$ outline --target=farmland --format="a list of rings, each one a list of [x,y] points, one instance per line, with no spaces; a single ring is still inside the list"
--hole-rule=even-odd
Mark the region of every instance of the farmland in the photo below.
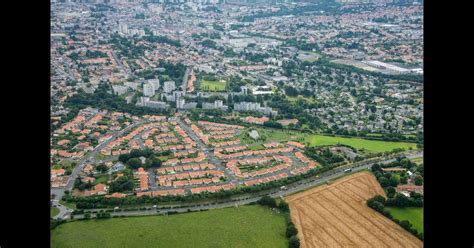
[[[116,218],[104,220],[92,220],[71,222],[59,226],[52,231],[52,247],[59,247],[193,247],[288,247],[288,242],[285,236],[285,230],[286,224],[283,215],[278,214],[269,209],[256,205],[219,209],[202,212],[189,213],[165,216],[159,216]]]
[[[200,84],[200,89],[203,91],[225,91],[226,87],[226,82],[216,81],[214,81],[202,80]]]
[[[400,208],[386,207],[387,210],[389,210],[393,217],[401,221],[404,220],[408,220],[418,232],[423,232],[423,208],[416,208],[412,207],[404,208]]]
[[[287,197],[287,201],[290,206],[292,219],[299,231],[298,236],[301,241],[301,247],[371,247],[422,247],[422,242],[394,222],[373,210],[366,205],[366,200],[378,194],[385,195],[383,190],[377,182],[374,176],[368,172],[360,172],[337,180],[329,185],[324,185]]]

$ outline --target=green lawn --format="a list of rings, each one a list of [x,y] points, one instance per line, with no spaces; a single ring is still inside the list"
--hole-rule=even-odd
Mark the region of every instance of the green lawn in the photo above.
[[[100,220],[77,221],[60,225],[52,231],[52,247],[188,247],[289,247],[285,234],[286,223],[283,215],[275,213],[271,210],[257,205],[234,208],[219,209],[202,212],[189,213],[165,216],[131,217]]]
[[[308,143],[312,146],[319,146],[343,144],[359,149],[364,149],[368,152],[381,152],[390,151],[396,148],[403,148],[407,150],[411,147],[416,150],[416,143],[398,142],[393,142],[355,138],[338,137],[319,135],[311,135],[303,132],[264,128],[258,128],[257,130],[260,136],[266,137],[266,141],[255,141],[245,135],[249,130],[245,130],[238,138],[242,141],[243,144],[257,144],[273,142],[285,142],[290,140],[297,141],[301,143]]]
[[[418,232],[423,232],[423,208],[419,208],[413,207],[406,208],[386,207],[387,211],[388,209],[392,215],[395,219],[402,220],[408,220]]]
[[[66,202],[62,200],[61,199],[59,203],[62,205],[68,207],[66,208],[76,209],[76,204],[74,203]]]
[[[200,89],[203,91],[225,91],[226,86],[226,82],[215,81],[211,81],[203,80],[200,83]]]
[[[322,56],[318,53],[314,52],[300,52],[300,54],[298,56],[299,59],[303,61],[313,62],[319,59]]]
[[[100,153],[98,153],[95,155],[95,159],[98,160],[102,160],[106,158],[107,158],[107,156]]]
[[[416,143],[396,142],[392,142],[373,140],[369,140],[358,138],[334,137],[330,136],[316,135],[308,136],[306,141],[308,142],[313,146],[335,145],[339,143],[353,147],[357,149],[364,149],[370,152],[381,152],[390,151],[396,148],[403,148],[407,150],[411,147],[416,150]]]
[[[306,97],[300,95],[296,97],[294,97],[286,96],[287,100],[291,102],[296,102],[296,101],[301,99],[301,100],[311,103],[315,103],[316,101],[314,99]]]
[[[412,159],[410,160],[418,165],[423,163],[423,157],[419,157],[417,158]]]
[[[53,217],[59,214],[60,210],[57,208],[52,207],[51,210],[51,217]]]
[[[95,185],[98,184],[106,184],[109,178],[110,177],[106,174],[104,175],[102,175],[97,178],[94,183]]]
[[[260,137],[266,137],[266,140],[257,140],[259,141],[254,140],[247,135],[249,131],[248,129],[244,130],[241,135],[238,136],[242,143],[250,145],[250,149],[254,150],[257,148],[262,149],[258,145],[266,143],[275,142],[281,142],[283,143],[290,140],[299,141],[304,141],[305,134],[301,132],[294,131],[282,130],[266,128],[257,128],[258,134],[259,132]]]

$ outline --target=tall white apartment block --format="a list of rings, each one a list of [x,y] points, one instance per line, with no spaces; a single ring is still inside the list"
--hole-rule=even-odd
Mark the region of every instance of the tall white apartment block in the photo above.
[[[185,104],[185,99],[180,97],[180,98],[177,99],[176,103],[177,109],[183,109]]]
[[[216,100],[214,103],[214,108],[222,108],[223,106],[223,101],[221,100]]]
[[[120,23],[119,26],[119,32],[125,35],[129,34],[128,33],[128,25],[124,23]]]
[[[170,93],[174,90],[176,89],[175,82],[173,81],[166,81],[164,82],[163,91],[166,93]]]
[[[152,84],[154,87],[155,91],[159,89],[160,85],[160,83],[159,79],[152,79],[148,80],[148,83]]]
[[[149,83],[145,83],[143,86],[143,95],[147,97],[152,96],[155,94],[155,90],[154,85]]]

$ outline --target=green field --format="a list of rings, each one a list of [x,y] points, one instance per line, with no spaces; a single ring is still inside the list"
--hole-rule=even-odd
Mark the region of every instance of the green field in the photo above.
[[[57,208],[52,207],[50,213],[51,211],[51,217],[53,217],[59,214],[60,210]]]
[[[300,95],[296,97],[294,97],[286,96],[286,99],[291,102],[296,102],[298,100],[302,100],[306,102],[313,103],[317,102],[314,99],[306,97]]]
[[[400,208],[386,207],[387,211],[388,209],[392,215],[395,219],[402,220],[408,220],[418,232],[423,232],[423,208],[410,207],[406,208]]]
[[[392,142],[373,140],[369,140],[358,138],[334,137],[330,136],[316,135],[311,136],[307,137],[306,141],[310,143],[313,146],[318,146],[331,145],[342,144],[347,145],[353,147],[357,149],[364,149],[370,152],[381,152],[390,151],[396,148],[403,148],[407,150],[411,147],[416,150],[416,143],[396,142]]]
[[[298,58],[303,61],[313,62],[319,59],[322,56],[318,53],[314,52],[300,52],[300,54],[298,54]]]
[[[267,208],[257,205],[234,208],[219,209],[202,212],[189,213],[166,216],[158,216],[138,217],[116,218],[104,220],[97,220],[77,221],[60,225],[52,231],[52,247],[270,247],[288,247],[288,242],[285,236],[286,223],[283,215],[278,214]]]
[[[202,80],[200,83],[200,89],[203,91],[225,91],[226,87],[226,82],[212,81]]]
[[[375,153],[382,152],[391,151],[396,148],[403,148],[407,150],[411,147],[412,149],[416,149],[416,143],[382,141],[376,140],[371,140],[359,138],[354,138],[319,135],[313,135],[297,131],[282,130],[266,128],[257,128],[260,137],[264,137],[267,139],[256,141],[246,136],[249,130],[246,130],[238,137],[243,144],[250,144],[248,145],[267,143],[275,141],[276,142],[285,142],[291,140],[303,143],[307,143],[314,146],[339,145],[337,144],[347,145],[357,149],[363,149],[367,152]]]
[[[110,177],[106,174],[107,175],[102,175],[97,178],[94,183],[95,185],[98,184],[103,183],[101,184],[106,184],[109,178]]]
[[[412,159],[410,160],[418,165],[423,163],[423,157],[419,157],[417,158]]]
[[[313,135],[301,132],[266,128],[258,128],[257,130],[260,136],[266,137],[265,141],[256,141],[246,136],[249,130],[245,130],[238,138],[242,141],[243,144],[250,144],[248,145],[267,143],[275,141],[276,142],[285,142],[290,140],[297,141],[301,143],[307,143],[313,146],[338,145],[338,144],[347,145],[359,149],[364,149],[368,152],[373,152],[373,153],[390,151],[396,148],[403,148],[407,150],[411,147],[412,149],[416,149],[416,143],[398,142],[392,142],[357,138],[337,137],[321,135]]]
[[[62,200],[60,200],[59,203],[64,206],[68,208],[75,209],[76,209],[76,205],[75,203],[67,202],[66,202]]]
[[[246,135],[251,130],[244,130],[238,138],[240,139],[243,144],[255,145],[272,142],[285,142],[290,140],[299,141],[304,141],[305,134],[301,132],[294,131],[282,130],[266,128],[257,128],[258,134],[259,132],[260,137],[264,137],[267,138],[263,141],[256,141]]]

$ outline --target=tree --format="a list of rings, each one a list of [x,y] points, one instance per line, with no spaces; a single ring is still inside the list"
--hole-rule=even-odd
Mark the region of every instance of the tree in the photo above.
[[[151,163],[150,166],[153,167],[161,167],[162,162],[161,161],[160,159],[156,158],[154,158]]]
[[[389,180],[389,185],[393,187],[397,187],[399,183],[399,181],[398,177],[394,174],[392,174]]]
[[[423,177],[419,175],[417,175],[414,179],[414,184],[418,186],[424,185],[423,184]]]
[[[408,183],[408,179],[407,176],[402,176],[400,179],[400,183],[403,184],[407,184]]]
[[[271,197],[267,195],[265,196],[264,196],[256,202],[258,203],[258,204],[271,207],[272,208],[277,207],[277,205],[275,199],[271,198]]]
[[[141,160],[138,158],[132,158],[127,161],[127,165],[133,169],[137,169],[142,166]]]
[[[371,168],[372,172],[381,172],[381,166],[378,164],[374,164]]]
[[[294,225],[293,223],[292,223],[288,225],[286,229],[286,237],[289,237],[287,238],[297,235],[298,231]]]
[[[394,187],[390,186],[386,188],[387,193],[387,197],[390,198],[391,198],[395,195],[396,191]]]
[[[130,154],[120,154],[118,160],[123,163],[126,163],[130,158]]]
[[[293,87],[289,86],[285,88],[285,93],[289,96],[296,96],[298,95],[298,91]]]
[[[290,236],[289,243],[289,248],[299,248],[300,246],[300,242],[298,238],[296,237],[298,236],[292,236],[291,238]]]
[[[379,178],[378,179],[382,187],[384,188],[390,185],[390,183],[388,179],[385,177],[383,176]]]
[[[404,228],[406,230],[410,230],[412,226],[412,224],[407,220],[403,220],[400,222],[400,226]]]
[[[368,200],[379,202],[382,204],[385,204],[386,201],[385,197],[384,197],[380,195],[377,195]]]
[[[103,173],[107,171],[108,169],[108,167],[103,163],[99,164],[97,167],[96,165],[96,170],[101,173]]]
[[[289,212],[290,209],[289,208],[288,202],[287,204],[285,201],[281,200],[278,205],[278,207],[281,211],[285,212]]]
[[[111,193],[118,192],[130,191],[133,190],[134,186],[134,182],[126,176],[121,176],[123,177],[120,177],[116,180],[110,184],[109,192]]]

